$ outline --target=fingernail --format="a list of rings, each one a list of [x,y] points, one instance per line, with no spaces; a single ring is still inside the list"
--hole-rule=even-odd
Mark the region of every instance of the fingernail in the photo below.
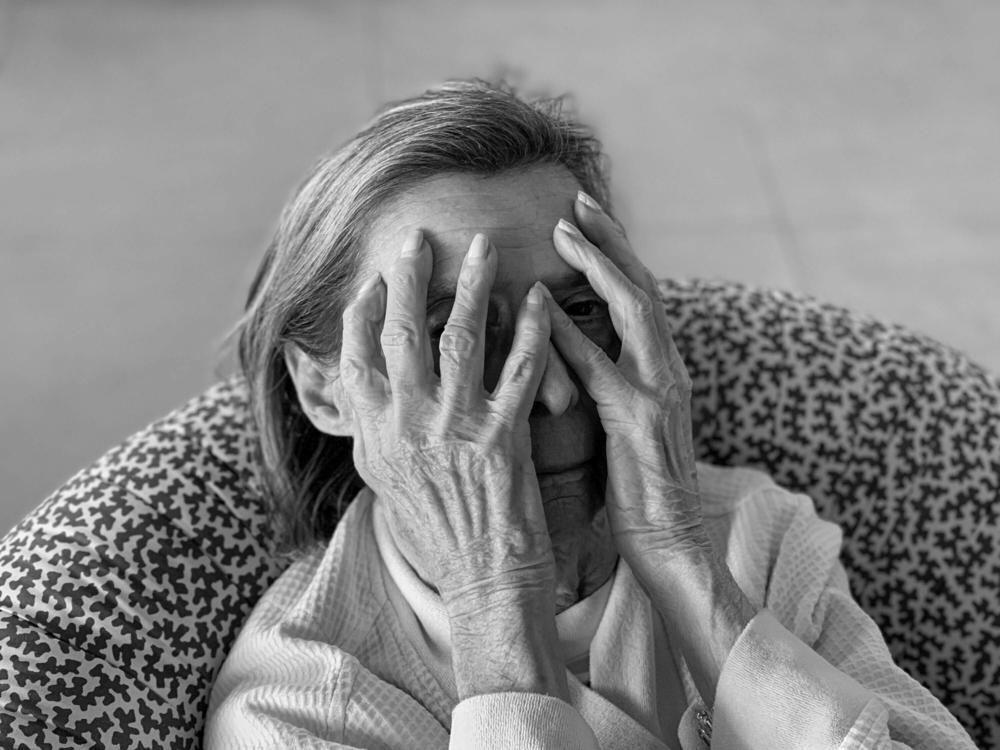
[[[584,191],[580,190],[577,195],[577,200],[586,207],[598,212],[603,212],[603,209],[597,201]]]
[[[574,225],[562,217],[557,224],[557,228],[566,234],[576,239],[582,239],[583,237],[579,229]]]
[[[401,257],[414,257],[418,255],[422,249],[424,242],[422,232],[418,230],[409,234],[406,239],[400,254]]]
[[[540,288],[541,286],[541,282],[536,282],[529,291],[527,295],[527,306],[531,308],[537,309],[544,306],[544,295]]]
[[[470,261],[481,262],[486,259],[489,254],[490,244],[488,237],[485,234],[479,233],[475,235],[468,252],[468,257]]]

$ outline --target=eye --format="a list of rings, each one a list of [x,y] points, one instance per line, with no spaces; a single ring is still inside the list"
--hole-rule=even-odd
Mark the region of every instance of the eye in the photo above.
[[[617,359],[620,349],[620,342],[612,322],[607,303],[591,289],[572,295],[561,301],[561,305],[566,314],[570,316],[584,334],[600,347],[613,359]]]
[[[565,312],[579,323],[602,319],[607,317],[607,304],[593,293],[593,292],[583,295],[578,295],[563,301],[562,306]]]
[[[603,304],[595,300],[584,300],[573,302],[564,306],[566,313],[572,317],[591,317],[603,313]]]

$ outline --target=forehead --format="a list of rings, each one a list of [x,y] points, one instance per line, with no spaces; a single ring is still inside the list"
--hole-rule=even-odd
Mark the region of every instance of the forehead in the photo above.
[[[463,258],[475,233],[488,234],[498,253],[497,285],[527,283],[571,270],[556,253],[552,241],[553,228],[560,218],[572,219],[572,207],[579,185],[570,172],[561,166],[545,165],[488,176],[454,173],[445,174],[422,181],[395,198],[378,217],[368,232],[365,245],[373,269],[385,272],[396,258],[407,233],[415,229],[421,229],[432,247],[434,258],[434,277],[439,280],[456,278]]]

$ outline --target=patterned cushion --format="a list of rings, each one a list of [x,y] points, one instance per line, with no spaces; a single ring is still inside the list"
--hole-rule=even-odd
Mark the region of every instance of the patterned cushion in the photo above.
[[[788,487],[811,493],[821,513],[845,528],[844,561],[858,600],[882,627],[896,660],[951,708],[980,744],[1000,746],[1000,497],[1000,383],[950,349],[907,331],[792,295],[703,282],[663,282],[662,290],[680,347],[695,384],[696,443],[703,461],[763,467]],[[253,460],[253,438],[242,380],[224,381],[132,438],[69,481],[0,542],[0,736],[12,747],[198,747],[211,683],[249,609],[287,563],[275,554]]]

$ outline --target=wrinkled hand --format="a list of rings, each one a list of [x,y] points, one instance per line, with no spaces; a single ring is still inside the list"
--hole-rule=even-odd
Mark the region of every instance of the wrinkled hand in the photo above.
[[[378,275],[367,283],[345,312],[340,372],[345,393],[355,418],[354,462],[362,478],[381,500],[396,541],[421,576],[437,589],[453,621],[525,596],[551,600],[554,575],[552,551],[531,458],[527,418],[544,371],[549,344],[549,321],[544,297],[538,288],[527,295],[518,315],[513,345],[494,392],[488,394],[483,385],[485,330],[489,296],[496,272],[496,254],[485,237],[477,235],[462,266],[452,313],[440,339],[440,378],[435,374],[431,346],[425,323],[428,282],[433,263],[431,250],[418,231],[410,236],[383,284]]]
[[[580,199],[574,205],[575,220],[586,236],[570,223],[562,220],[554,232],[555,248],[567,263],[585,274],[596,293],[608,303],[611,319],[621,341],[621,354],[614,363],[601,348],[584,335],[556,304],[549,303],[553,341],[566,362],[571,366],[596,404],[607,438],[608,489],[607,512],[618,551],[638,573],[649,551],[658,551],[661,562],[666,555],[704,552],[710,546],[703,528],[691,428],[690,406],[691,382],[671,336],[651,273],[637,260],[621,228],[591,200]]]

